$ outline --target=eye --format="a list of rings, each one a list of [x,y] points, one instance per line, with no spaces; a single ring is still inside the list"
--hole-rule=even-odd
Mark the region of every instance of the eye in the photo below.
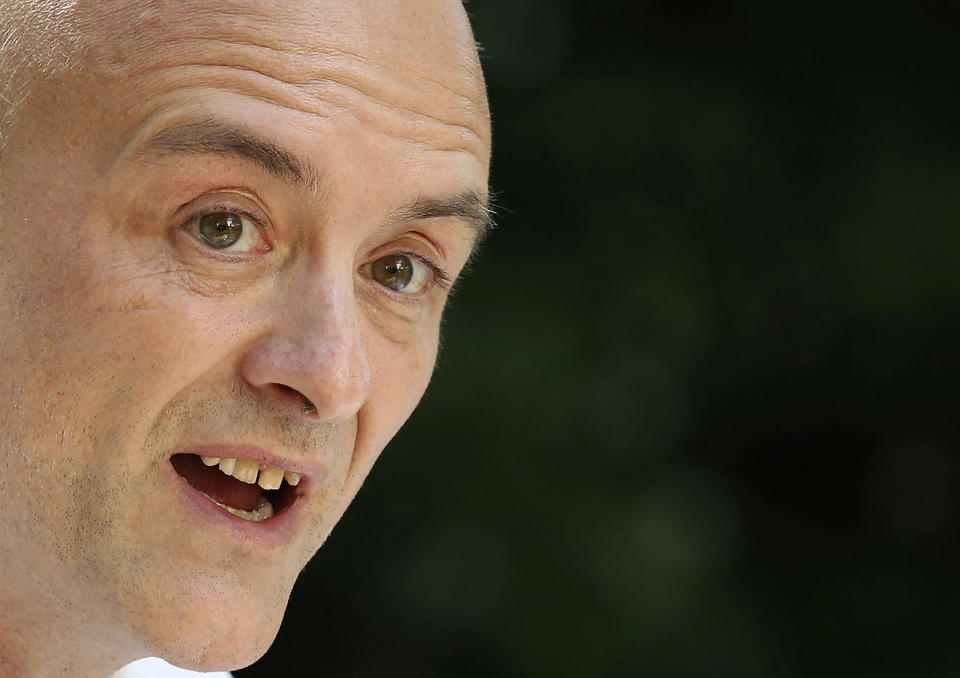
[[[213,248],[225,251],[244,253],[265,249],[265,244],[256,223],[250,218],[237,211],[219,210],[213,212],[203,213],[195,216],[186,224],[186,228],[199,238],[203,242]]]
[[[433,272],[428,264],[416,257],[403,254],[392,254],[379,258],[370,264],[370,275],[377,282],[390,289],[407,294],[416,294],[422,291],[431,280]]]

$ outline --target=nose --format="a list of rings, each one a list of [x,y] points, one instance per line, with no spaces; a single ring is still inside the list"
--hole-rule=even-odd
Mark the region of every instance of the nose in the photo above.
[[[288,409],[304,417],[332,423],[348,420],[356,414],[369,395],[371,384],[370,367],[364,350],[358,312],[352,286],[326,279],[314,281],[306,293],[297,295],[289,293],[267,311],[274,320],[269,331],[254,342],[243,356],[240,368],[244,380]]]

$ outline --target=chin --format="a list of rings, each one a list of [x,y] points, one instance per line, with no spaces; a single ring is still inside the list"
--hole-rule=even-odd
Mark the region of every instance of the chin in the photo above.
[[[248,666],[262,657],[272,644],[279,630],[291,589],[280,592],[277,586],[261,590],[224,591],[222,580],[218,587],[188,598],[193,601],[185,607],[183,599],[178,600],[179,606],[165,613],[159,609],[153,619],[164,619],[162,626],[149,629],[145,645],[149,654],[160,657],[170,663],[183,668],[201,672],[233,670]],[[151,620],[144,620],[145,626]]]

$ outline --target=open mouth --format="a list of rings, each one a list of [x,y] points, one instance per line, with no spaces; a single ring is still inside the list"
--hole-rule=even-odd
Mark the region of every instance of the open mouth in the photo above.
[[[294,488],[301,482],[301,474],[269,466],[250,459],[206,457],[188,453],[182,453],[171,456],[171,463],[178,474],[191,486],[221,508],[235,516],[251,522],[260,522],[271,519],[288,507],[298,498]]]

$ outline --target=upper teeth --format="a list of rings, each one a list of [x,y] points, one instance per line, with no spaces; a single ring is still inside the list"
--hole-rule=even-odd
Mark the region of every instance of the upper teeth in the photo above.
[[[261,468],[259,462],[247,459],[208,457],[201,457],[203,463],[208,466],[218,466],[222,472],[248,484],[257,484],[266,490],[279,489],[284,478],[290,486],[295,486],[301,481],[301,474],[293,471],[286,471],[270,466],[265,466]]]

